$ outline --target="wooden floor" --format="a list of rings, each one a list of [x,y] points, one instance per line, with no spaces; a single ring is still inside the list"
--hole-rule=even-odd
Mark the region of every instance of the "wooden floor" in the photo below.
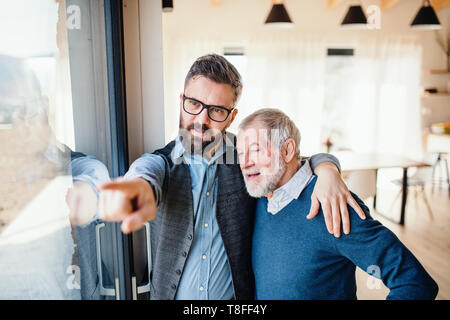
[[[431,219],[426,208],[425,204],[420,195],[416,200],[412,191],[408,192],[408,199],[405,217],[405,225],[401,226],[387,219],[379,214],[371,208],[372,216],[395,233],[400,240],[407,246],[437,283],[439,287],[439,292],[436,299],[441,300],[450,300],[450,200],[448,190],[444,188],[440,189],[435,187],[433,194],[431,185],[426,187],[426,195],[429,201],[433,215]],[[358,299],[371,299],[376,300],[385,298],[389,291],[383,284],[378,283],[375,279],[359,269],[357,271]],[[384,194],[378,190],[378,199],[383,198],[390,199],[390,205],[392,204],[392,200],[395,196],[391,190],[381,190]],[[398,203],[392,209],[393,212],[399,212],[399,200]],[[372,202],[370,199],[364,202],[370,207]],[[379,200],[377,200],[377,209],[379,209]]]

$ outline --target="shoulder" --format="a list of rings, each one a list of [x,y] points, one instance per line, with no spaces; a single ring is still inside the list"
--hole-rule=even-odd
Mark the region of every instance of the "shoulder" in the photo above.
[[[137,159],[132,163],[136,163],[143,162],[147,161],[164,163],[163,156],[159,154],[153,153],[144,153]]]
[[[374,220],[370,214],[370,211],[366,204],[358,197],[359,196],[351,191],[350,192],[352,196],[364,212],[366,216],[366,220],[362,220],[353,208],[348,203],[347,206],[352,231],[357,231],[358,228],[369,228],[382,225],[378,221]],[[302,202],[309,207],[311,206],[311,197],[315,187],[317,180],[317,176],[313,175],[311,182],[305,188],[300,196],[297,200],[298,202]],[[322,204],[320,207],[319,213],[323,218]]]
[[[351,239],[358,239],[358,241],[370,241],[376,238],[391,237],[395,238],[392,232],[377,220],[372,217],[369,209],[365,203],[354,193],[350,191],[351,194],[355,200],[361,208],[365,214],[366,218],[364,220],[360,218],[356,211],[351,206],[347,204],[348,211],[350,223],[350,233],[344,237]]]
[[[176,142],[176,140],[172,140],[172,141],[168,143],[165,147],[156,150],[151,154],[156,155],[161,155],[169,158],[170,154],[175,146]]]
[[[150,154],[151,153],[146,153],[142,155],[131,164],[126,176],[135,175],[136,173],[151,172],[164,172],[166,167],[165,158],[162,156],[154,153]]]
[[[169,166],[173,165],[172,164],[172,153],[174,149],[176,144],[176,140],[172,140],[172,141],[162,148],[156,150],[152,153],[146,153],[144,154],[134,162],[138,163],[149,162],[149,163],[164,167],[166,165],[166,161]]]
[[[308,200],[310,203],[311,199],[310,199],[317,181],[317,176],[313,174],[313,177],[311,181],[305,189],[301,196],[305,197],[306,198],[302,200]],[[373,220],[373,219],[370,215],[370,211],[369,209],[363,201],[354,193],[350,190],[350,192],[352,196],[364,212],[366,216],[366,220]],[[347,203],[347,207],[350,215],[350,218],[352,223],[354,219],[356,223],[357,222],[366,221],[361,219],[360,219],[358,215],[354,209],[349,205]],[[322,212],[322,208],[320,208],[320,212]]]
[[[351,215],[350,220],[351,218],[351,222],[356,221],[354,222],[360,223],[364,221],[375,221],[370,214],[370,210],[364,202],[354,193],[350,190],[350,192],[352,196],[364,212],[366,216],[365,220],[360,219],[360,218],[354,209],[349,205],[347,205],[349,212]]]

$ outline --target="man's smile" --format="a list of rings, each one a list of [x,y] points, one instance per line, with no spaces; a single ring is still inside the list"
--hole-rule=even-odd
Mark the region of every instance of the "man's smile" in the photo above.
[[[256,172],[252,173],[246,173],[245,176],[247,180],[252,180],[259,176],[260,174],[260,172]]]

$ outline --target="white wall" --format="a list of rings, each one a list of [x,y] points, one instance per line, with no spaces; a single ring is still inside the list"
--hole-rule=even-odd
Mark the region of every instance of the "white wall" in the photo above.
[[[213,6],[212,0],[176,0],[173,12],[163,14],[162,20],[163,26],[163,42],[165,85],[166,92],[174,92],[173,88],[179,88],[185,79],[172,79],[167,76],[172,74],[171,69],[177,67],[177,62],[172,57],[180,41],[193,41],[203,40],[205,44],[205,54],[218,49],[218,44],[229,45],[235,44],[244,45],[252,39],[276,34],[297,35],[310,35],[324,38],[331,44],[343,44],[362,39],[385,39],[391,37],[404,37],[413,39],[419,42],[423,46],[422,63],[422,69],[446,69],[447,61],[446,55],[439,46],[435,39],[436,35],[442,36],[450,26],[450,5],[437,12],[438,16],[443,27],[440,31],[431,31],[413,30],[408,27],[421,5],[422,0],[402,0],[394,7],[387,11],[381,13],[381,30],[344,30],[338,27],[352,1],[344,1],[337,7],[332,10],[327,10],[327,0],[285,0],[285,5],[295,25],[292,29],[273,29],[266,27],[263,23],[271,7],[271,0],[221,0],[220,6]],[[167,113],[165,118],[166,138],[173,135],[174,131],[178,126],[179,108],[166,95],[165,100]],[[430,109],[433,114],[428,116],[427,121],[441,119],[440,121],[450,121],[450,109],[447,104],[449,100],[444,100],[440,102],[432,102]],[[425,78],[423,85],[427,86],[434,81],[440,81],[439,86],[444,86],[448,78],[438,80]],[[381,0],[362,0],[364,8],[373,4],[380,5]],[[185,75],[188,67],[183,66]]]
[[[320,34],[330,39],[347,40],[357,37],[386,37],[392,35],[404,35],[415,37],[423,43],[424,49],[423,63],[425,68],[444,68],[446,63],[445,56],[434,39],[434,31],[422,31],[409,29],[409,25],[420,7],[422,0],[402,0],[395,6],[389,10],[381,13],[381,30],[343,30],[338,27],[352,1],[344,1],[337,7],[332,10],[327,10],[327,0],[285,0],[285,5],[291,18],[296,25],[291,29],[271,31],[262,24],[271,8],[271,0],[221,0],[221,6],[214,7],[211,0],[176,0],[173,13],[163,13],[163,41],[174,41],[178,38],[211,39],[221,39],[226,42],[244,42],[252,37],[271,32]],[[450,23],[450,5],[437,13],[444,30],[448,30]],[[381,0],[362,0],[364,8],[373,4],[380,5]]]

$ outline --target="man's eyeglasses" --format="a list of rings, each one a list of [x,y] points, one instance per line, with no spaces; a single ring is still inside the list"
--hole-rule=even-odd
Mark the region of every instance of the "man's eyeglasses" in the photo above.
[[[183,94],[183,107],[184,111],[192,115],[199,115],[206,107],[208,116],[212,120],[218,122],[224,122],[228,118],[229,114],[233,111],[234,107],[232,109],[228,109],[222,106],[207,105],[200,101],[193,98],[187,97]]]

